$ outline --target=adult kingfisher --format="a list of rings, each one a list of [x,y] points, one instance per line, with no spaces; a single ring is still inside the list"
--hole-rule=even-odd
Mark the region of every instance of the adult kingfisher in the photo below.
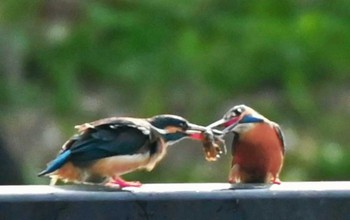
[[[141,186],[141,182],[129,182],[122,179],[121,175],[140,169],[145,169],[150,172],[155,166],[165,155],[167,150],[167,146],[172,144],[187,137],[201,141],[198,137],[198,133],[205,132],[207,128],[189,122],[180,116],[163,114],[146,119],[141,118],[121,117],[114,117],[102,119],[92,122],[76,126],[78,133],[71,138],[63,145],[61,150],[56,158],[48,164],[47,168],[38,174],[38,176],[46,175],[51,177],[51,184],[55,184],[58,179],[68,182],[83,183],[103,183],[108,186],[124,188],[130,186],[137,187]]]
[[[232,144],[232,155],[233,157],[228,181],[231,183],[236,183],[240,182],[245,183],[269,183],[280,184],[279,175],[282,169],[285,151],[285,144],[283,135],[279,125],[263,116],[251,108],[245,105],[236,105],[224,114],[223,118],[209,125],[208,128],[212,128],[220,126],[225,127],[222,133],[226,134],[230,132],[234,132],[234,136]]]

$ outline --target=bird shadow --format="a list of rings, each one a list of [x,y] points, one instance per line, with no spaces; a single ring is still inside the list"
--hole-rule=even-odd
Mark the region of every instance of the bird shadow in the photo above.
[[[58,185],[52,186],[55,188],[68,191],[75,191],[96,192],[132,192],[132,190],[128,190],[119,188],[115,188],[107,186],[101,185],[78,184],[67,184],[65,185]],[[261,190],[268,189],[274,184],[253,183],[240,183],[236,184],[232,184],[229,188],[214,190],[213,191],[237,190]]]
[[[271,188],[271,187],[273,184],[254,183],[239,183],[237,184],[232,184],[228,190],[252,190],[267,189]]]
[[[129,192],[129,190],[128,190],[117,188],[110,187],[102,185],[97,185],[79,184],[74,184],[70,185],[57,185],[53,186],[53,187],[64,190],[75,191],[83,191],[100,192]]]

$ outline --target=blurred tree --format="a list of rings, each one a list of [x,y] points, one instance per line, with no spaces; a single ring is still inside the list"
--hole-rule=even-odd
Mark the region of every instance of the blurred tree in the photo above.
[[[24,178],[23,180],[22,172],[19,165],[10,154],[7,149],[3,140],[1,138],[0,140],[0,185],[19,185],[24,183]]]

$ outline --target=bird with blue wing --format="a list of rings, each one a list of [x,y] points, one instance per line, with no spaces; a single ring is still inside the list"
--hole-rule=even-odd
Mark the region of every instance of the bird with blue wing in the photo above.
[[[57,180],[62,180],[66,182],[101,184],[109,186],[121,188],[131,186],[137,187],[141,186],[141,182],[129,182],[122,179],[121,175],[140,169],[144,169],[151,171],[155,166],[165,155],[167,151],[167,146],[186,138],[202,141],[198,137],[198,133],[202,133],[206,128],[189,122],[185,119],[179,116],[173,115],[159,115],[148,119],[124,117],[117,117],[107,118],[76,126],[78,133],[71,138],[63,145],[61,150],[56,158],[48,164],[47,168],[38,174],[40,176],[51,176],[51,184],[55,184]]]
[[[225,134],[232,132],[234,136],[232,144],[232,155],[233,157],[229,174],[229,183],[271,183],[280,184],[279,174],[280,174],[283,164],[285,151],[285,144],[283,135],[280,126],[276,123],[268,119],[257,112],[253,109],[245,105],[236,105],[224,114],[223,118],[209,125],[208,128],[214,128],[220,126],[224,127],[223,132]]]

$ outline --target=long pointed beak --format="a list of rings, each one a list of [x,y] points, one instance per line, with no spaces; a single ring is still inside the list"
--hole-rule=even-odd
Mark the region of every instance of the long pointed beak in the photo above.
[[[234,123],[230,125],[221,131],[224,133],[225,134],[231,131],[234,127],[238,125],[238,123]]]
[[[211,129],[207,127],[202,126],[190,123],[188,124],[189,128],[184,132],[189,135],[190,138],[202,141],[203,137],[203,133],[207,131],[208,129],[216,135],[222,136],[224,133],[221,131],[215,129]]]
[[[199,132],[197,131],[202,132],[207,131],[208,129],[212,130],[212,132],[216,135],[222,135],[223,133],[222,131],[215,129],[211,129],[211,128],[198,125],[190,123],[189,124],[188,123],[189,127],[187,131],[191,132],[189,133],[194,132]]]
[[[234,117],[230,119],[227,119],[229,120],[223,118],[218,120],[219,121],[214,122],[211,124],[206,127],[208,128],[212,128],[220,126],[224,126],[225,127],[221,132],[224,134],[228,133],[231,130],[239,123],[240,117]]]
[[[207,128],[212,128],[220,126],[224,124],[225,122],[226,124],[226,120],[222,118],[223,119],[216,120],[218,121],[211,123],[213,124],[208,125]]]
[[[188,123],[188,130],[201,131],[205,131],[207,128],[203,126],[197,125],[192,123]]]

